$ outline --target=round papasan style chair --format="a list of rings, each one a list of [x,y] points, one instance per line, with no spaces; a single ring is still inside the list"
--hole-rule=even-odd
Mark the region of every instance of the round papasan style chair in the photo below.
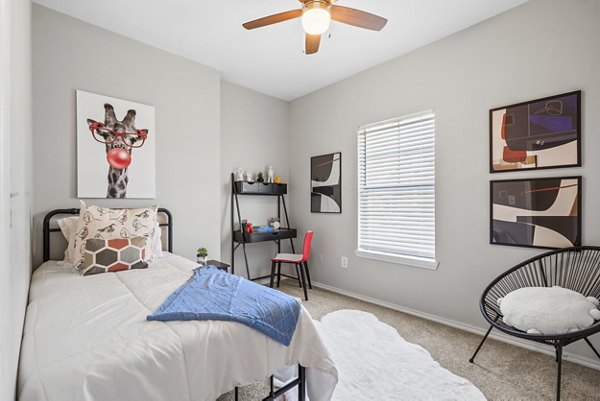
[[[484,317],[491,325],[469,361],[473,363],[474,359],[489,335],[492,329],[495,328],[509,335],[541,343],[552,345],[556,351],[557,372],[556,399],[560,401],[562,358],[563,348],[572,343],[583,339],[600,359],[600,354],[587,338],[600,331],[600,320],[595,321],[591,326],[581,330],[552,335],[528,333],[511,326],[504,322],[498,300],[511,292],[524,287],[547,287],[558,286],[575,291],[587,297],[600,298],[600,247],[584,246],[579,246],[550,251],[534,257],[519,264],[502,274],[490,283],[483,293],[480,300],[480,309]]]

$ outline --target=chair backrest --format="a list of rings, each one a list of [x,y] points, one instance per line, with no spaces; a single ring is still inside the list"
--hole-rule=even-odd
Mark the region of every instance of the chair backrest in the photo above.
[[[497,300],[509,293],[522,287],[551,287],[557,285],[577,292],[585,296],[600,297],[600,247],[590,246],[578,246],[551,251],[531,258],[513,267],[493,280],[484,291],[480,300],[480,309],[487,321],[492,325],[504,332],[521,338],[532,339],[532,335],[517,329],[503,321],[503,315]],[[548,335],[535,334],[535,341],[546,342],[568,339],[570,344],[575,339],[585,338],[600,331],[600,320],[593,325],[580,331]]]
[[[303,247],[303,253],[302,262],[306,262],[309,259],[310,255],[310,251],[313,234],[313,231],[307,231],[305,234],[304,238]]]
[[[482,296],[481,304],[487,311],[489,316],[494,316],[500,314],[500,309],[497,303],[498,299],[517,289],[525,287],[545,287],[560,286],[580,293],[586,296],[600,297],[600,247],[588,246],[578,246],[550,251],[529,259],[515,266],[499,276],[486,288]]]

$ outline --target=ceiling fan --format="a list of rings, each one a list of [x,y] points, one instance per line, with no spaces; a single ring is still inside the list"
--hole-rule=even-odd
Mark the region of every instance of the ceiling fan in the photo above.
[[[288,11],[275,14],[244,23],[243,27],[250,30],[278,23],[297,18],[302,17],[302,23],[305,33],[305,54],[315,54],[319,49],[322,34],[328,30],[331,20],[370,30],[380,31],[387,24],[387,19],[364,11],[346,7],[334,5],[337,0],[298,0],[303,4],[301,9]]]

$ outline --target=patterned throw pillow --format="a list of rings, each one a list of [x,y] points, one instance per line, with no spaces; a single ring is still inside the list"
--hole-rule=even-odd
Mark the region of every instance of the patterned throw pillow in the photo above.
[[[147,208],[124,209],[108,208],[91,205],[87,205],[82,200],[79,220],[74,243],[73,258],[75,266],[80,266],[83,262],[83,257],[85,250],[86,241],[90,238],[99,239],[105,239],[128,238],[139,236],[149,239],[146,242],[149,248],[145,253],[144,261],[150,261],[152,254],[150,247],[151,243],[150,239],[154,234],[157,218],[158,205]]]
[[[80,270],[85,275],[90,275],[108,272],[114,272],[135,269],[143,269],[148,267],[148,263],[144,262],[146,242],[145,237],[134,237],[126,239],[124,238],[112,239],[87,239],[84,254],[84,260]]]

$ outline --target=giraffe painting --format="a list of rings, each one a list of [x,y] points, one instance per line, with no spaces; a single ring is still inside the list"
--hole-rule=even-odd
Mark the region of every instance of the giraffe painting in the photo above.
[[[132,159],[131,157],[133,148],[140,148],[144,143],[148,134],[148,129],[136,129],[135,124],[136,111],[132,109],[128,110],[126,115],[120,122],[116,117],[113,106],[109,103],[104,104],[105,114],[104,123],[98,122],[88,118],[87,122],[94,139],[101,143],[105,144],[108,164],[109,163],[108,178],[107,198],[126,198],[127,188],[129,180],[127,171]]]
[[[153,135],[154,111],[153,107],[99,95],[78,91],[78,196],[82,197],[118,199],[125,198],[147,198],[154,197],[154,152]],[[101,115],[99,110],[103,110],[103,119]]]

